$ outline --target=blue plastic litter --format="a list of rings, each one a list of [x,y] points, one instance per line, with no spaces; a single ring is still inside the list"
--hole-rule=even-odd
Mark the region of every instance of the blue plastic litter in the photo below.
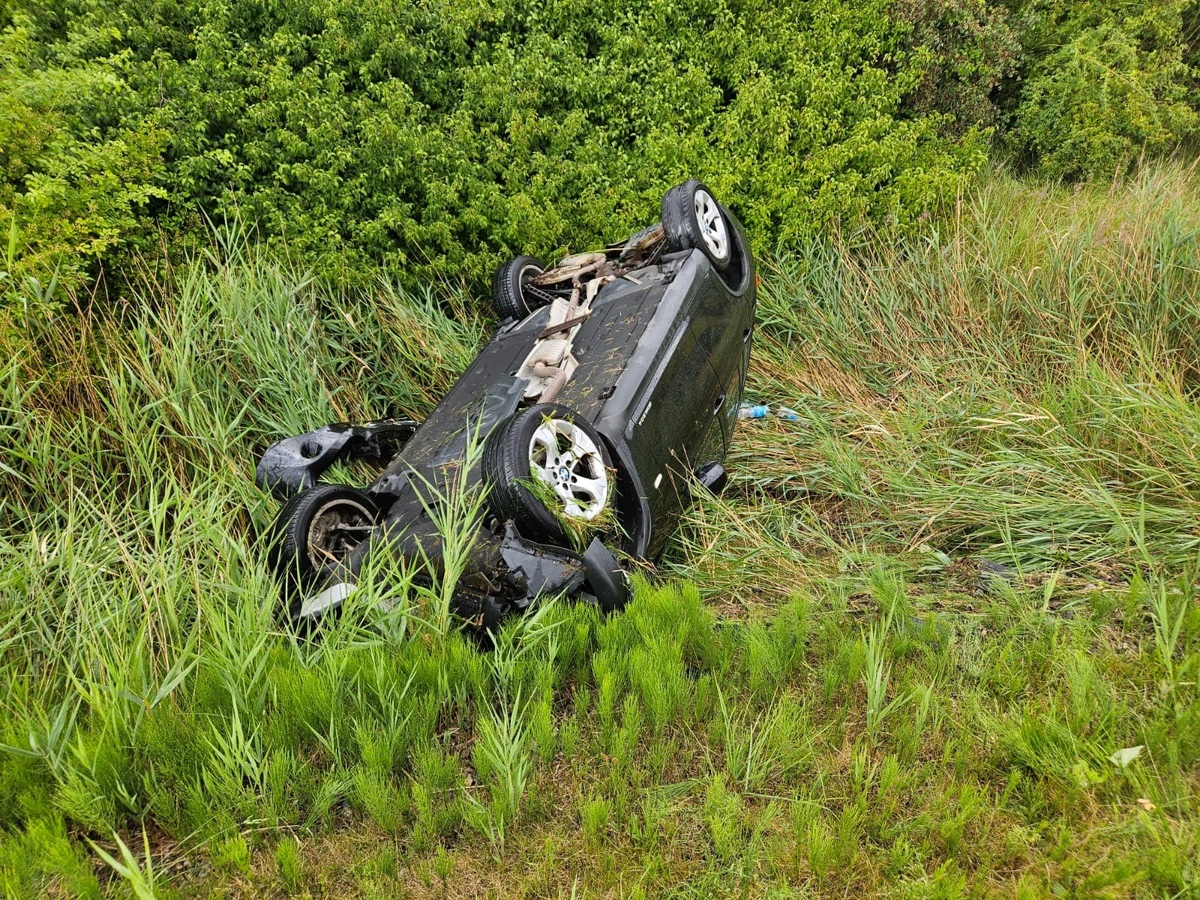
[[[763,419],[772,414],[772,406],[765,404],[753,404],[743,403],[739,408],[738,414],[740,419]],[[785,407],[774,408],[774,414],[779,418],[789,421],[798,421],[800,417],[796,411]]]

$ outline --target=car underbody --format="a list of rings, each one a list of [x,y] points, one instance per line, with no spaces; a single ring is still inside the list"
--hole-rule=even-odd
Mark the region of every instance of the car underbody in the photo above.
[[[382,551],[415,562],[430,579],[440,574],[443,541],[436,511],[450,490],[483,490],[489,496],[472,528],[475,542],[455,587],[455,613],[482,628],[494,627],[506,611],[525,609],[538,595],[565,594],[593,600],[606,610],[619,609],[628,597],[627,565],[656,557],[695,485],[718,488],[748,364],[755,287],[753,261],[739,223],[691,181],[679,215],[664,207],[664,220],[601,252],[572,255],[548,270],[531,257],[519,257],[498,272],[492,297],[503,320],[495,334],[425,422],[398,419],[359,425],[333,424],[272,444],[259,461],[256,480],[286,503],[276,524],[274,564],[284,581],[292,615],[311,619],[346,600],[371,556]],[[379,476],[363,490],[319,483],[329,466],[349,458],[385,464]],[[702,231],[708,208],[717,219],[722,243]]]

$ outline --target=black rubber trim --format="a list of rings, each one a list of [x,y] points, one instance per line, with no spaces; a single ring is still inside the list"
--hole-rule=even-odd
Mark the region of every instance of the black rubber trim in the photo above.
[[[601,609],[605,612],[613,612],[623,609],[631,597],[628,578],[612,553],[598,538],[594,538],[583,555],[587,584],[596,597]]]

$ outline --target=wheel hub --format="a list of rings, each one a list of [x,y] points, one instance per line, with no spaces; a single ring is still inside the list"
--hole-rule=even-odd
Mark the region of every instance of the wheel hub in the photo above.
[[[694,197],[694,208],[702,239],[713,256],[720,261],[726,259],[729,251],[729,238],[724,217],[715,199],[705,190],[696,190]]]
[[[360,504],[347,500],[339,500],[328,505],[315,515],[308,536],[308,550],[313,564],[319,566],[327,562],[335,562],[342,559],[361,542],[366,532],[370,531],[374,524],[370,512]]]
[[[572,422],[562,419],[547,419],[534,431],[529,448],[530,474],[547,485],[561,505],[560,511],[567,516],[589,520],[595,519],[604,509],[608,499],[609,477],[600,451],[592,438]]]

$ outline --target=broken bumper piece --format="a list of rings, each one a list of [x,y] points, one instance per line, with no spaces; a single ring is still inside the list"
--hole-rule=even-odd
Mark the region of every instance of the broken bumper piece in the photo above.
[[[263,454],[256,468],[256,482],[260,488],[271,492],[281,501],[315,485],[322,474],[339,460],[360,459],[387,462],[396,456],[420,426],[418,422],[406,419],[391,419],[360,425],[341,423],[327,425],[304,434],[272,443]]]

